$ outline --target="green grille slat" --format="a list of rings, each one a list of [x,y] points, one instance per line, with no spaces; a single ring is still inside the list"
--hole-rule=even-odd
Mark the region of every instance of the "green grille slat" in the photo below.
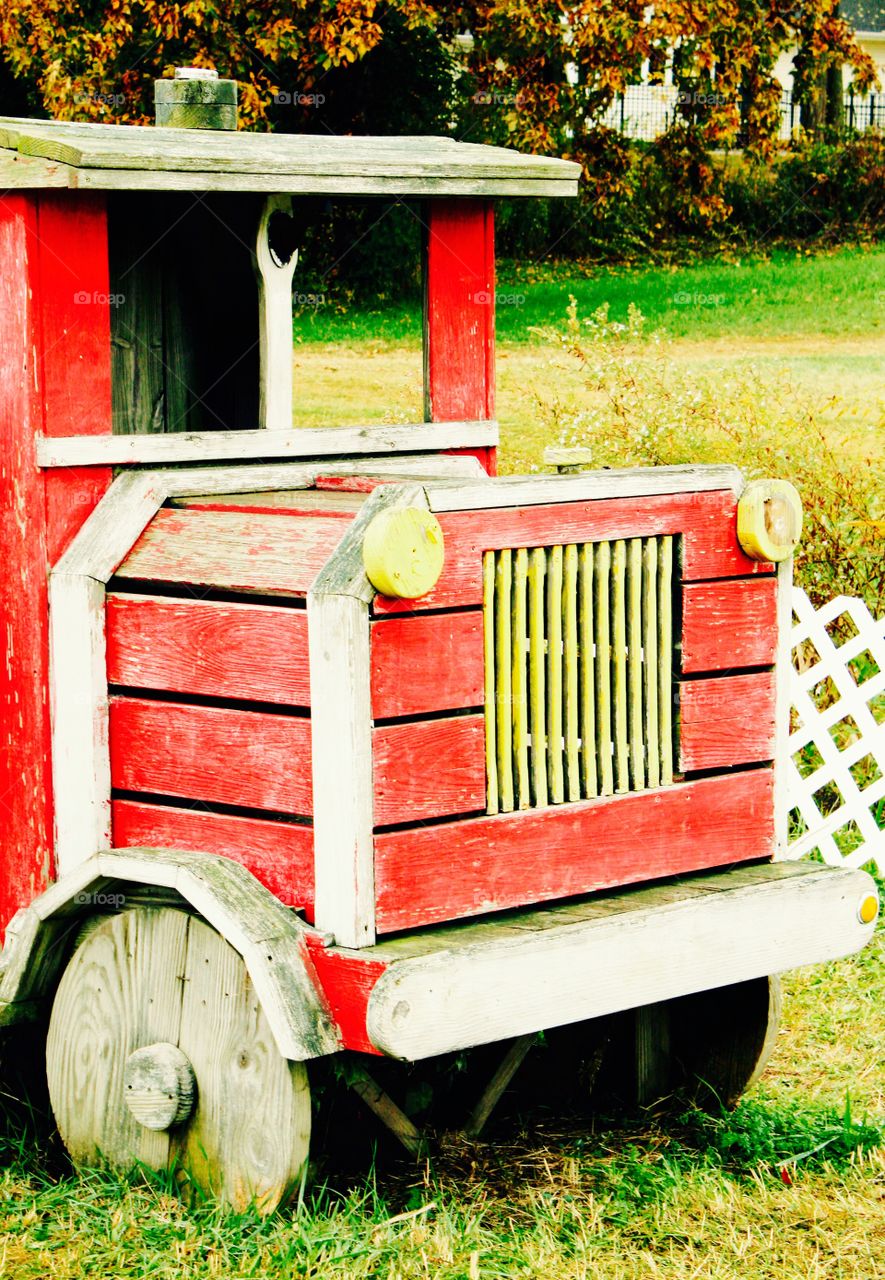
[[[674,537],[663,536],[486,552],[484,558],[484,631],[488,813],[498,813],[669,785],[674,779],[673,715],[674,575]]]

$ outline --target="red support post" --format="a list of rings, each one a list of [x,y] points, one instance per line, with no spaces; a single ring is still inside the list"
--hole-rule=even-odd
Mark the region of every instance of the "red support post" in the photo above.
[[[493,212],[490,200],[452,198],[430,200],[425,207],[424,373],[425,417],[428,421],[488,420],[494,418],[494,328],[495,290]],[[477,456],[490,474],[496,473],[496,449],[490,448],[455,450]]]
[[[0,609],[5,657],[0,672],[0,927],[51,880],[53,872],[53,818],[51,780],[47,578],[49,570],[111,481],[109,469],[67,470],[45,476],[36,463],[36,436],[111,432],[109,300],[105,206],[103,198],[83,192],[9,194],[0,199],[0,539]]]

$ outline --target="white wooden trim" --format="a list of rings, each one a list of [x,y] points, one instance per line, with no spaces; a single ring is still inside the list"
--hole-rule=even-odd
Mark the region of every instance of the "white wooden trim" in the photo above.
[[[270,218],[277,212],[291,217],[292,201],[290,195],[269,195],[265,200],[258,227],[255,255],[259,292],[260,391],[259,404],[259,426],[267,430],[291,430],[293,417],[292,281],[298,258],[297,248],[286,263],[279,263],[271,251],[269,240]]]
[[[862,897],[876,890],[874,880],[863,871],[803,866],[778,866],[752,869],[747,880],[740,870],[729,873],[736,887],[713,892],[690,892],[680,900],[678,891],[636,890],[614,902],[603,899],[598,914],[556,927],[556,909],[546,912],[546,922],[502,932],[498,941],[492,923],[471,943],[469,927],[459,947],[454,930],[444,930],[435,953],[391,963],[376,985],[369,1000],[367,1026],[372,1043],[389,1055],[412,1060],[600,1016],[857,952],[871,938],[875,925],[861,925],[857,910]]]
[[[311,742],[314,806],[315,920],[318,928],[333,934],[338,945],[362,948],[375,942],[374,844],[373,839],[373,788],[370,687],[370,641],[368,604],[353,595],[307,594],[311,699]]]
[[[790,801],[789,792],[790,734],[792,675],[793,560],[790,558],[779,563],[777,569],[776,625],[777,629],[775,669],[775,741],[774,768],[774,814],[775,828],[774,859],[778,860],[789,857],[788,846]]]
[[[104,585],[88,576],[54,573],[49,581],[53,791],[54,795],[56,866],[62,875],[102,849],[111,847],[110,799],[111,787],[108,745],[108,707],[105,650]]]
[[[58,467],[131,464],[159,466],[184,463],[231,462],[270,458],[344,458],[353,455],[429,452],[453,448],[497,446],[499,434],[497,421],[478,421],[329,427],[182,433],[54,437],[37,437],[37,461],[42,468]]]
[[[729,490],[739,495],[744,486],[743,475],[733,466],[701,465],[600,470],[569,475],[491,478],[465,484],[445,483],[426,486],[431,511],[441,512],[580,501],[593,499],[638,497],[652,495],[721,490]]]

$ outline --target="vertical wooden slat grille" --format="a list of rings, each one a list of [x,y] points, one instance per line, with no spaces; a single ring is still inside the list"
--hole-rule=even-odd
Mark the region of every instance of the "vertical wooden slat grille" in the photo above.
[[[673,782],[673,684],[674,552],[672,535],[484,553],[484,608],[488,813],[498,813],[666,785]]]

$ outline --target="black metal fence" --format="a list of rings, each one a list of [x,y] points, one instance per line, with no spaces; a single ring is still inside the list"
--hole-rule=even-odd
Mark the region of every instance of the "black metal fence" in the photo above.
[[[651,140],[661,135],[678,119],[701,120],[711,109],[728,104],[729,100],[713,92],[680,90],[672,86],[641,85],[628,87],[626,93],[617,97],[600,122],[630,137]],[[841,128],[847,134],[885,128],[885,93],[860,95],[849,89],[844,96],[844,110]],[[781,99],[781,124],[778,136],[786,140],[802,127],[800,102],[791,91],[783,91]]]

